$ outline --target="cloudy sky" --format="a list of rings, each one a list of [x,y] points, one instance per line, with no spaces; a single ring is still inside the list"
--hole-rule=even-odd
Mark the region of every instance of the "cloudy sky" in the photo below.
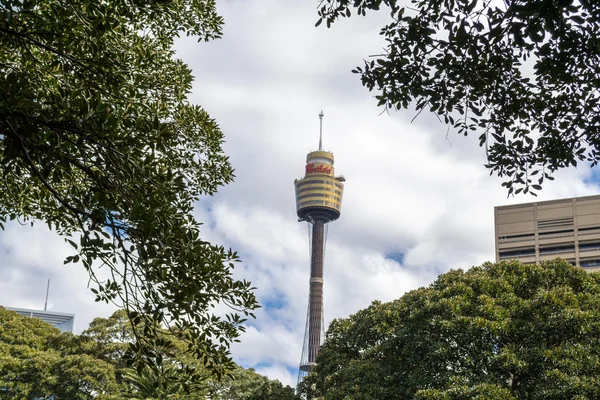
[[[197,218],[205,223],[204,238],[237,249],[245,262],[236,269],[236,276],[253,281],[263,307],[233,352],[237,362],[285,383],[295,385],[305,324],[309,275],[307,224],[296,222],[293,180],[303,175],[306,153],[318,147],[319,111],[324,110],[324,147],[336,155],[336,172],[347,177],[341,218],[330,226],[326,251],[324,308],[327,325],[334,318],[345,317],[377,300],[388,301],[399,297],[407,291],[431,283],[437,275],[453,268],[468,268],[494,258],[493,206],[535,200],[527,195],[508,199],[499,179],[490,177],[483,166],[485,159],[475,137],[466,138],[450,133],[431,115],[422,114],[412,124],[413,110],[382,114],[372,96],[349,71],[369,55],[380,53],[383,43],[378,34],[387,14],[341,21],[331,28],[315,27],[317,2],[285,0],[220,0],[218,7],[225,20],[223,39],[200,44],[189,38],[177,42],[178,55],[192,67],[196,79],[191,100],[203,106],[219,123],[226,136],[225,150],[236,169],[237,181],[196,205]],[[32,227],[13,224],[0,233],[0,305],[43,309],[47,278],[51,280],[48,310],[76,313],[75,330],[80,333],[95,316],[108,316],[113,309],[93,302],[94,296],[86,289],[87,276],[81,265],[63,265],[64,256],[71,254],[71,248],[41,224]],[[589,168],[562,170],[553,182],[547,183],[538,199],[549,199],[599,193]]]

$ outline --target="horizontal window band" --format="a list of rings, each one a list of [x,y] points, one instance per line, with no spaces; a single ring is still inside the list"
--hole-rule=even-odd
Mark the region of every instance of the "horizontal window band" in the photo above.
[[[588,227],[578,228],[578,231],[583,231],[596,230],[600,230],[600,227],[598,226],[594,226],[592,227]]]
[[[525,256],[535,256],[536,252],[535,253],[535,248],[528,248],[526,249],[522,249],[507,251],[503,251],[499,252],[499,257],[502,258],[507,258]]]
[[[534,238],[534,234],[532,233],[530,234],[523,234],[507,235],[499,236],[499,239],[506,239],[521,238],[525,238],[529,237]]]
[[[307,198],[325,198],[332,199],[338,202],[341,202],[341,198],[332,194],[320,193],[311,193],[313,194],[308,194],[301,196],[295,200],[300,201]]]
[[[310,191],[323,191],[336,192],[334,193],[341,196],[342,192],[338,190],[336,190],[332,187],[320,186],[312,186],[310,187],[305,188],[298,190],[296,190],[296,195]]]
[[[296,189],[312,184],[323,184],[331,186],[334,186],[340,189],[343,189],[343,184],[339,183],[334,179],[336,178],[331,178],[329,179],[321,179],[301,180],[297,181],[295,185],[296,185]]]

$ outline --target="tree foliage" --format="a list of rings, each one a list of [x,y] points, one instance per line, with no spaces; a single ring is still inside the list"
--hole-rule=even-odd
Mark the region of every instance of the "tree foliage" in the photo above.
[[[207,392],[207,398],[211,399],[224,400],[236,399],[243,400],[300,400],[300,397],[295,394],[295,390],[289,386],[284,386],[277,380],[271,380],[266,377],[256,373],[254,369],[237,368],[229,377],[221,381],[213,380],[210,382]]]
[[[238,258],[235,252],[201,240],[200,224],[192,215],[194,202],[202,195],[210,195],[233,178],[233,170],[222,150],[223,135],[215,121],[200,107],[187,101],[193,79],[190,69],[174,56],[173,39],[183,33],[205,40],[220,38],[223,19],[216,13],[214,0],[119,0],[97,1],[75,0],[0,0],[0,228],[6,220],[42,221],[64,237],[77,251],[65,261],[79,263],[89,272],[97,301],[114,302],[125,307],[137,328],[127,354],[130,361],[143,361],[147,365],[156,365],[158,348],[163,347],[158,330],[167,326],[173,336],[190,344],[189,350],[208,370],[220,375],[233,365],[228,350],[231,342],[238,339],[245,318],[258,306],[249,282],[232,279],[231,271]],[[216,303],[228,304],[233,310],[220,318],[209,312]],[[97,274],[101,267],[110,272],[108,279]]]
[[[102,400],[142,399],[179,400],[299,400],[292,388],[258,374],[251,369],[245,369],[236,365],[228,375],[219,379],[213,377],[201,361],[192,357],[186,351],[187,343],[169,336],[166,330],[164,340],[173,342],[160,355],[161,361],[157,368],[146,367],[139,371],[127,367],[123,359],[128,343],[134,339],[134,331],[124,310],[119,310],[108,318],[96,318],[80,336],[64,333],[37,318],[24,317],[0,307],[0,399],[21,399],[44,398],[83,400],[93,399]],[[178,376],[186,365],[195,367],[203,379],[184,384]]]
[[[421,399],[425,400],[478,399],[512,400],[521,399],[600,399],[600,275],[588,273],[559,259],[541,265],[524,265],[516,261],[485,264],[465,272],[458,270],[441,275],[430,287],[415,290],[390,303],[377,302],[346,319],[335,320],[330,326],[315,369],[303,383],[303,391],[316,398],[331,399]]]
[[[167,333],[163,338],[171,344],[162,355],[161,367],[157,369],[145,368],[140,372],[126,367],[121,359],[128,342],[133,340],[133,333],[124,311],[116,311],[110,318],[97,318],[92,321],[89,328],[82,333],[81,337],[95,357],[106,360],[116,367],[117,381],[125,383],[129,388],[129,395],[133,398],[158,398],[198,400],[210,399],[215,400],[298,400],[293,388],[283,385],[279,382],[258,374],[252,369],[245,369],[235,365],[232,371],[220,379],[211,378],[201,363],[186,353],[186,342],[171,338]],[[187,388],[178,382],[177,376],[180,372],[181,365],[192,365],[199,371],[204,371],[202,381],[189,383]]]
[[[552,179],[551,172],[586,161],[595,166],[600,159],[600,4],[593,0],[518,0],[499,2],[488,0],[411,0],[409,6],[398,0],[322,0],[317,25],[324,20],[328,27],[339,18],[350,17],[354,8],[360,16],[385,7],[390,13],[390,21],[380,32],[386,41],[385,51],[354,70],[368,89],[377,91],[378,105],[397,109],[406,108],[413,102],[419,113],[426,108],[446,124],[466,136],[470,133],[479,135],[480,146],[485,146],[489,171],[505,178],[503,185],[507,187],[509,194],[539,190],[545,179]]]
[[[70,334],[62,333],[57,329],[38,319],[24,317],[0,307],[0,399],[24,399],[45,398],[52,394],[58,399],[71,399],[76,400],[91,399],[98,395],[114,392],[118,387],[115,377],[115,367],[109,363],[88,354],[82,354],[77,351],[78,345],[77,338]]]

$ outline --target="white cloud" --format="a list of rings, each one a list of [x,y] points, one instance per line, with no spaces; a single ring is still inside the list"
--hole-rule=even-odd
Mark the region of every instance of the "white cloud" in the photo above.
[[[92,318],[109,316],[115,310],[114,306],[94,302],[95,297],[87,288],[89,277],[82,265],[68,264],[64,265],[64,261],[67,256],[75,254],[72,247],[54,232],[49,230],[44,224],[38,223],[32,227],[28,225],[22,226],[17,223],[8,223],[0,236],[0,305],[5,306],[43,310],[48,279],[50,279],[48,302],[48,311],[75,313],[74,332],[80,332],[87,328]]]
[[[290,373],[289,369],[283,364],[273,364],[275,365],[257,367],[256,370],[257,373],[270,377],[271,379],[275,379],[285,384],[286,383],[293,385],[297,378],[297,372],[294,374]]]

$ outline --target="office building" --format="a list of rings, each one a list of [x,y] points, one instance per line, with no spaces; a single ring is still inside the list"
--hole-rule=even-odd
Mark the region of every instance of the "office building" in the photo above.
[[[5,307],[8,310],[16,312],[20,315],[27,317],[38,318],[54,326],[59,329],[63,332],[73,332],[74,314],[61,313],[49,311],[35,310],[21,308]]]
[[[495,244],[497,261],[516,258],[525,263],[535,263],[560,257],[577,266],[591,272],[600,271],[600,195],[582,197],[495,207],[494,213],[495,221]]]

